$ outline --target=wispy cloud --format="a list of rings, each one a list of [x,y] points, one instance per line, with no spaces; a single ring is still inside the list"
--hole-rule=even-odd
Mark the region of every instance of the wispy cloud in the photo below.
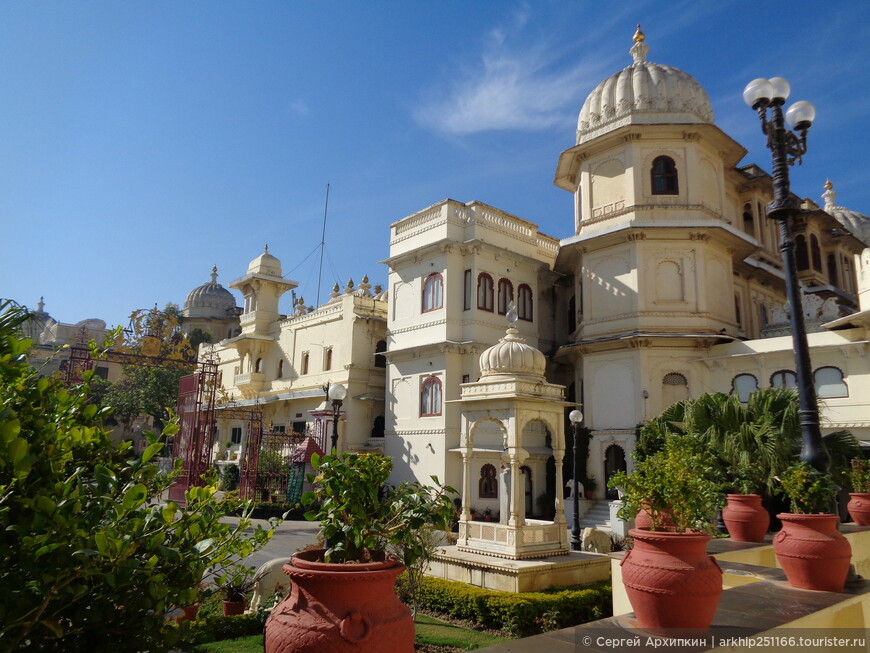
[[[427,97],[413,113],[418,123],[430,129],[453,135],[463,135],[490,130],[539,130],[558,125],[563,128],[567,115],[577,112],[587,92],[601,79],[603,61],[591,58],[565,66],[560,60],[561,55],[543,40],[531,41],[524,38],[522,33],[529,20],[528,9],[514,13],[506,23],[493,29],[486,35],[483,51],[475,62],[454,73],[453,79],[440,87],[427,90]]]
[[[294,100],[289,103],[288,107],[290,111],[298,115],[302,116],[306,116],[310,114],[310,109],[307,104],[307,103],[302,100]]]

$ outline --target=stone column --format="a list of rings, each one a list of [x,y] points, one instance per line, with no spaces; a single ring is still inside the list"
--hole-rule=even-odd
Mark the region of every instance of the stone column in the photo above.
[[[499,513],[500,517],[499,524],[507,524],[510,522],[511,508],[512,482],[512,475],[510,467],[504,467],[501,474],[499,492]]]
[[[555,471],[555,485],[556,489],[555,504],[555,514],[554,521],[557,523],[565,523],[565,517],[563,501],[564,490],[562,469],[563,471],[563,452],[559,450],[554,451]]]

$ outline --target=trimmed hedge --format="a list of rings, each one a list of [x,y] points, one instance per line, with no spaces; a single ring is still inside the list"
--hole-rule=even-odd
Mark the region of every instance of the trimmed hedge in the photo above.
[[[612,615],[612,597],[610,580],[588,585],[526,593],[513,593],[489,590],[453,581],[425,576],[418,590],[418,603],[421,608],[449,615],[454,618],[471,621],[492,629],[503,630],[516,637],[522,637],[543,632],[572,626],[607,617]],[[404,575],[398,579],[398,585],[403,585],[406,581]]]
[[[196,645],[263,633],[265,620],[265,614],[252,613],[233,616],[216,615],[190,622],[182,622],[177,625],[180,631],[180,645]]]

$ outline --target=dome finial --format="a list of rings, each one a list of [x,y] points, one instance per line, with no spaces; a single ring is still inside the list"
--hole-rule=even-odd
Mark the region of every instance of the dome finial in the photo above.
[[[265,244],[264,247],[264,254],[268,254],[269,253],[268,248],[268,244]]]
[[[633,38],[634,44],[630,50],[632,56],[635,64],[646,63],[646,56],[650,48],[645,43],[645,36],[641,29],[640,24],[637,24],[637,29]]]
[[[211,283],[214,284],[217,282],[218,273],[217,275],[218,270],[216,266],[216,265],[212,267],[211,278]]]

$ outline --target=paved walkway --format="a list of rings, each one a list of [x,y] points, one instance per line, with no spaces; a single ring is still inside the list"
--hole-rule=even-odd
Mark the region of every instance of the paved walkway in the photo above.
[[[280,557],[285,557],[289,560],[290,556],[298,550],[317,542],[317,535],[319,528],[319,522],[299,521],[284,521],[278,528],[267,546],[245,559],[244,564],[252,566],[256,568],[267,561]],[[268,528],[269,524],[267,520],[256,519],[252,520],[254,527],[258,525]],[[238,523],[238,517],[227,517],[221,520],[230,523]]]

